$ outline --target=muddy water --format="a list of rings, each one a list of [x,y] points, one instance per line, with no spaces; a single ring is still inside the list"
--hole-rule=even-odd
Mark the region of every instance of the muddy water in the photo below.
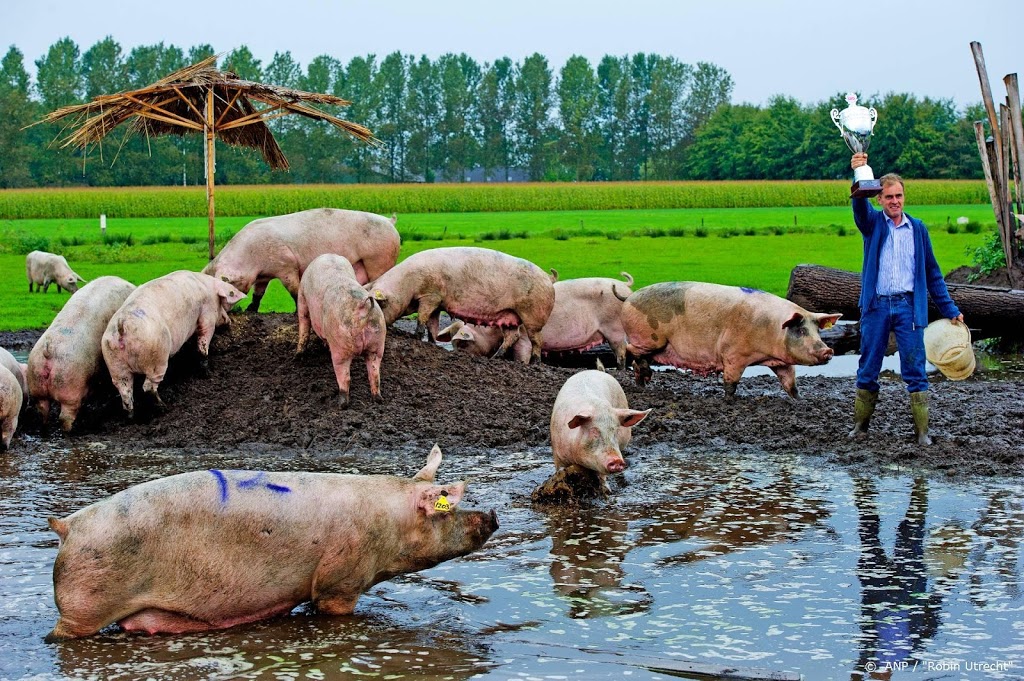
[[[305,457],[286,450],[204,455],[174,450],[115,454],[99,443],[75,442],[78,449],[42,448],[38,455],[0,454],[0,678],[165,679],[336,679],[358,674],[381,678],[671,678],[665,670],[733,668],[821,679],[852,679],[871,669],[896,669],[893,679],[1024,677],[1024,591],[1022,587],[1023,484],[996,479],[952,483],[899,474],[860,480],[841,470],[823,470],[812,458],[756,451],[688,451],[664,447],[633,450],[628,473],[614,480],[609,500],[576,509],[532,507],[528,495],[552,470],[549,452],[447,451],[438,480],[470,479],[469,505],[496,509],[502,526],[479,553],[379,585],[362,597],[352,617],[323,617],[301,607],[286,617],[215,633],[177,636],[130,636],[113,628],[93,638],[50,645],[41,640],[56,620],[50,572],[58,546],[45,518],[64,515],[136,482],[193,469],[233,468],[415,474],[427,452]]]

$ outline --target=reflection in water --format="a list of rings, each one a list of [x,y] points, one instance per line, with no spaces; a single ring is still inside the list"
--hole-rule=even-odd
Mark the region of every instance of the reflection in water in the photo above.
[[[914,480],[906,515],[898,525],[892,557],[887,554],[880,537],[880,519],[877,507],[877,493],[873,481],[861,478],[854,481],[861,550],[857,568],[862,597],[861,615],[862,641],[861,656],[853,675],[854,680],[864,678],[862,670],[873,670],[868,678],[890,679],[893,670],[919,650],[935,635],[942,601],[941,593],[928,593],[928,574],[924,558],[925,524],[928,502],[927,481],[919,477]]]
[[[1021,554],[1021,539],[1024,534],[1024,502],[1019,495],[1009,490],[998,490],[991,494],[986,507],[973,527],[980,540],[970,555],[970,562],[979,567],[986,564],[993,564],[995,576],[1003,587],[1007,596],[1015,600],[1021,598],[1021,578],[1018,564]],[[971,572],[971,599],[979,606],[986,605],[986,594],[983,583],[987,571],[978,569]]]

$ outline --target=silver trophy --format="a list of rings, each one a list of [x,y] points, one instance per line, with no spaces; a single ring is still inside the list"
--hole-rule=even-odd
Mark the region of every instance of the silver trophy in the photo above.
[[[857,96],[853,93],[848,93],[845,98],[849,106],[841,111],[835,108],[831,110],[831,118],[840,131],[849,149],[854,153],[867,152],[870,142],[870,138],[878,115],[874,108],[867,108],[857,104]],[[854,170],[854,181],[851,188],[851,198],[871,197],[881,193],[881,183],[874,178],[872,170],[867,164]]]

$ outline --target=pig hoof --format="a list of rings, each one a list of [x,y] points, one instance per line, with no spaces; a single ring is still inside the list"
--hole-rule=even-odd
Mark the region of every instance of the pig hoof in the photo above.
[[[384,402],[383,398],[381,394],[377,393],[372,395],[372,402],[380,404]]]
[[[345,409],[349,408],[350,402],[348,394],[343,394],[339,396],[338,404],[340,408]]]

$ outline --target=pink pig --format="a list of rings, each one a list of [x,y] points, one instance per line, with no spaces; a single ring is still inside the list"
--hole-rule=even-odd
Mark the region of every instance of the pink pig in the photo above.
[[[110,319],[136,287],[129,282],[115,276],[103,276],[96,279],[73,294],[34,346],[28,357],[28,376],[29,392],[43,418],[44,423],[48,421],[52,400],[60,404],[60,423],[65,432],[70,431],[93,380],[103,369],[101,339]]]
[[[552,310],[555,296],[551,278],[534,263],[495,250],[473,247],[448,247],[431,249],[412,255],[366,287],[380,304],[388,325],[407,313],[418,312],[418,332],[427,329],[431,339],[437,339],[440,311],[445,310],[451,316],[481,325],[500,327],[505,335],[505,342],[500,349],[501,354],[519,338],[515,334],[519,325],[531,344],[530,361],[539,361],[542,347],[542,329]]]
[[[612,347],[619,368],[625,365],[626,340],[621,321],[622,302],[617,296],[613,287],[629,292],[634,279],[628,273],[622,272],[627,284],[614,279],[599,277],[573,279],[554,282],[555,302],[550,315],[543,328],[543,353],[581,352],[606,342]],[[451,342],[456,349],[467,351],[476,356],[493,356],[506,336],[498,328],[481,326],[457,320],[438,333],[437,341]],[[526,362],[529,358],[530,346],[528,338],[515,331],[517,340],[512,344],[512,355],[519,361]]]
[[[371,393],[375,401],[380,401],[380,366],[384,351],[386,335],[386,326],[383,313],[372,297],[361,287],[349,262],[343,257],[331,253],[315,258],[302,276],[297,303],[298,313],[298,340],[297,353],[303,353],[311,325],[318,337],[324,339],[330,348],[333,365],[340,392],[340,402],[343,407],[349,404],[350,370],[352,359],[357,356],[364,356]]]
[[[550,436],[556,470],[574,464],[596,472],[602,480],[607,474],[623,472],[627,466],[621,452],[631,440],[631,428],[645,419],[651,410],[641,411],[629,409],[623,389],[615,378],[601,370],[585,370],[571,376],[563,385],[555,399],[550,422]]]
[[[164,377],[170,357],[177,353],[189,338],[196,335],[204,367],[216,326],[227,319],[225,312],[245,296],[231,285],[205,274],[182,270],[163,276],[141,285],[131,293],[110,320],[102,336],[101,350],[114,385],[120,394],[124,408],[131,418],[134,412],[134,374],[145,374],[144,391],[151,394],[159,406],[164,406],[157,389]]]
[[[8,451],[13,435],[17,428],[24,401],[24,397],[19,380],[5,365],[0,364],[0,451]]]
[[[61,540],[53,571],[55,600],[60,616],[47,641],[88,636],[117,621],[127,632],[180,633],[222,629],[287,613],[302,602],[310,601],[320,612],[333,615],[352,614],[359,596],[375,584],[395,576],[423,570],[479,549],[499,526],[495,513],[457,509],[466,491],[465,481],[440,486],[433,481],[443,455],[435,444],[424,467],[410,480],[381,475],[213,470],[185,473],[138,484],[61,519],[49,518],[49,524]]]
[[[644,385],[651,377],[648,361],[689,369],[698,374],[722,372],[726,396],[733,397],[745,367],[753,365],[767,365],[776,374],[787,393],[795,399],[798,395],[793,364],[812,365],[826,364],[833,356],[833,351],[820,339],[819,328],[829,328],[840,318],[840,314],[812,313],[785,299],[759,290],[697,282],[665,282],[641,288],[625,299],[622,314],[623,326],[628,338],[628,352],[636,357],[637,382]]]
[[[397,215],[390,219],[371,213],[330,208],[318,208],[289,214],[258,219],[247,224],[227,242],[221,251],[202,271],[230,283],[244,293],[252,292],[252,300],[247,310],[256,312],[270,280],[278,279],[297,301],[298,291],[303,272],[317,256],[327,253],[339,254],[349,260],[360,283],[364,284],[380,276],[394,265],[398,257],[401,239],[395,227]]]

